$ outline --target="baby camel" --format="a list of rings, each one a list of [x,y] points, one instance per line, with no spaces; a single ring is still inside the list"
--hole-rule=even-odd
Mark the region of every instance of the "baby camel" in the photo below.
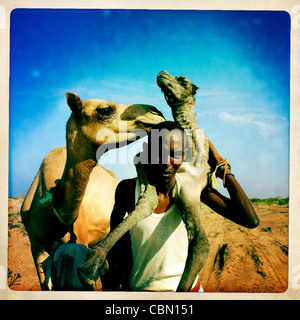
[[[138,135],[138,129],[143,129],[148,133],[152,126],[165,120],[161,113],[154,107],[147,105],[128,104],[120,105],[112,102],[96,99],[91,99],[83,102],[76,94],[67,93],[67,102],[72,112],[66,127],[66,136],[67,144],[66,148],[58,148],[53,150],[45,157],[37,174],[25,198],[21,208],[22,219],[30,239],[32,253],[42,289],[48,289],[41,265],[55,247],[68,241],[70,237],[68,231],[72,225],[77,238],[77,243],[84,244],[91,247],[99,242],[108,234],[110,217],[114,201],[114,193],[118,182],[114,174],[98,165],[97,161],[99,157],[99,146],[104,147],[104,151],[113,147],[118,147],[136,139]]]
[[[209,155],[209,142],[203,131],[199,129],[195,119],[193,110],[194,106],[194,97],[197,87],[193,85],[186,77],[180,77],[176,78],[171,76],[168,72],[164,71],[159,74],[157,79],[158,83],[165,95],[167,102],[171,106],[174,118],[184,129],[188,129],[191,134],[192,153],[190,161],[182,164],[177,173],[178,179],[181,183],[174,188],[172,195],[176,203],[181,210],[188,232],[189,248],[185,269],[178,287],[176,291],[189,291],[197,275],[206,262],[209,250],[209,244],[201,221],[200,208],[200,200],[201,192],[207,185],[209,180],[208,175],[211,171],[208,161]],[[155,187],[151,183],[151,179],[147,175],[147,171],[143,164],[137,163],[138,178],[141,186],[141,196],[133,212],[125,219],[108,236],[89,252],[88,258],[85,264],[79,268],[79,274],[83,282],[87,288],[94,288],[97,275],[97,271],[104,263],[107,254],[114,244],[130,229],[139,221],[150,215],[157,206],[157,195]]]

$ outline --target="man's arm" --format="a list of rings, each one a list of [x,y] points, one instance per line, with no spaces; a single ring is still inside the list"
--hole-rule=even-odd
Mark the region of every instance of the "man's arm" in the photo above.
[[[107,256],[109,267],[105,274],[103,274],[101,278],[103,289],[105,291],[116,291],[128,289],[130,276],[132,265],[132,258],[130,238],[129,234],[127,232],[113,247],[109,252]],[[133,210],[135,202],[135,179],[128,180],[124,180],[119,183],[115,192],[115,202],[111,216],[110,226],[111,224],[111,231],[118,226],[118,224],[122,222],[127,212],[129,213]]]
[[[126,212],[130,213],[134,208],[135,202],[135,191],[136,179],[134,178],[135,179],[130,179],[121,181],[118,185],[115,192],[115,202],[111,216],[110,224],[111,230],[112,230],[117,227],[119,223],[121,223],[124,218],[126,214]]]
[[[204,189],[201,196],[201,201],[203,202],[216,212],[221,215],[228,219],[245,227],[250,228],[254,228],[258,226],[259,220],[253,208],[251,203],[247,197],[245,193],[229,169],[224,172],[225,176],[225,185],[231,198],[228,198],[222,195],[216,190],[209,188]],[[219,155],[217,151],[210,141],[210,147],[209,162],[212,167],[216,166],[217,163],[223,161],[223,158]]]

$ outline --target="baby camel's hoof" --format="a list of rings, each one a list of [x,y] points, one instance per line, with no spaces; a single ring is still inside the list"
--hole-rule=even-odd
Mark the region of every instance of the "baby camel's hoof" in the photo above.
[[[79,267],[78,270],[78,275],[81,282],[84,288],[89,291],[94,291],[96,288],[96,282],[91,274],[87,272],[86,271],[84,267]]]

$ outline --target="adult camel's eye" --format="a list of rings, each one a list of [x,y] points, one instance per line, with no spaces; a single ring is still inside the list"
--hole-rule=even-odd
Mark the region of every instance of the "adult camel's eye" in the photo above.
[[[99,107],[96,109],[97,113],[97,116],[100,120],[105,119],[111,116],[111,114],[112,116],[115,110],[115,107],[111,106],[107,106],[109,107]]]
[[[114,108],[110,106],[108,107],[99,107],[96,109],[99,114],[105,115],[109,115],[113,113],[114,112]]]

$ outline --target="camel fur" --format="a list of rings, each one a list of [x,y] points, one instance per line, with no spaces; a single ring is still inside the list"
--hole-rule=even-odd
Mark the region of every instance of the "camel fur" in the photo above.
[[[76,94],[67,92],[66,96],[68,104],[72,112],[66,126],[66,135],[67,147],[57,148],[48,153],[44,159],[32,183],[21,207],[21,216],[30,239],[32,254],[42,289],[52,289],[45,282],[42,264],[52,251],[60,244],[68,242],[70,238],[68,231],[72,225],[77,238],[77,243],[92,247],[101,241],[110,231],[110,215],[113,207],[115,190],[118,182],[114,174],[97,164],[99,156],[99,147],[105,150],[118,147],[135,140],[138,136],[138,128],[148,132],[153,125],[165,120],[162,114],[153,106],[138,104],[118,104],[108,101],[97,99],[82,101]]]

